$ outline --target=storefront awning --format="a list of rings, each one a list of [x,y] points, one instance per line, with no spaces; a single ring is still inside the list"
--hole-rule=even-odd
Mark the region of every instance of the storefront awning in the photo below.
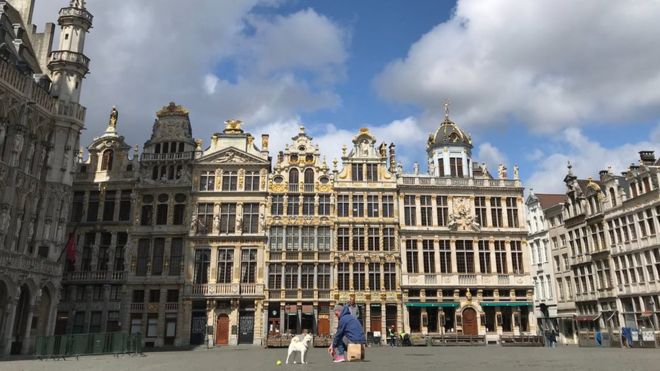
[[[456,308],[459,307],[459,303],[453,302],[411,302],[404,304],[408,307],[418,307],[422,308],[433,307],[452,308]]]
[[[513,301],[501,301],[483,302],[483,301],[479,303],[482,307],[520,307],[533,306],[533,302]]]

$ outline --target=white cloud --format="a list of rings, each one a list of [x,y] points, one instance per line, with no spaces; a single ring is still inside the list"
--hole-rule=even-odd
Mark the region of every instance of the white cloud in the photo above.
[[[639,0],[604,3],[600,0],[573,1],[569,0],[524,1],[512,0],[459,0],[451,19],[436,26],[411,46],[406,57],[392,61],[374,81],[375,88],[382,97],[396,102],[413,103],[425,110],[424,115],[440,117],[441,103],[446,97],[452,101],[453,115],[458,123],[470,127],[497,125],[512,121],[521,122],[537,132],[557,132],[563,128],[579,126],[595,121],[609,123],[650,118],[660,114],[660,69],[656,68],[660,55],[660,2]]]
[[[569,128],[562,131],[562,136],[553,143],[558,146],[558,150],[545,156],[538,164],[526,183],[527,187],[532,188],[538,193],[557,192],[564,192],[564,186],[563,180],[567,172],[567,162],[571,161],[574,174],[581,178],[592,177],[596,179],[600,170],[604,170],[611,166],[614,172],[618,174],[626,170],[631,163],[637,163],[639,159],[638,152],[642,150],[654,150],[657,157],[660,153],[660,142],[651,136],[650,140],[641,141],[636,143],[626,143],[612,148],[608,148],[590,138],[586,137],[579,128]],[[660,131],[659,124],[655,131]]]
[[[88,107],[86,125],[81,144],[85,145],[103,131],[111,106],[116,105],[120,112],[119,132],[135,145],[148,139],[155,112],[170,101],[175,101],[189,109],[195,137],[207,139],[211,133],[221,130],[224,119],[235,118],[243,120],[248,129],[295,120],[299,114],[339,105],[340,99],[333,87],[343,78],[350,34],[330,19],[309,9],[289,14],[268,17],[268,7],[278,5],[278,0],[199,0],[187,6],[176,0],[143,1],[139,0],[110,1],[104,0],[87,0],[87,8],[94,16],[94,25],[87,36],[85,54],[91,58],[90,73],[83,85],[82,103]],[[37,2],[35,23],[57,20],[57,9],[68,4],[67,0]],[[258,16],[253,10],[259,5]]]
[[[508,167],[508,160],[506,155],[499,149],[489,142],[485,142],[479,145],[476,157],[474,162],[485,163],[491,169],[497,169],[498,164],[502,164]]]

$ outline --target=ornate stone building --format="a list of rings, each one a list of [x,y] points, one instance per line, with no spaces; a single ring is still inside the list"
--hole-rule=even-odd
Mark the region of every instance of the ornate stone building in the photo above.
[[[65,229],[69,210],[75,153],[85,116],[85,108],[79,105],[82,80],[88,72],[89,60],[83,53],[85,36],[92,23],[92,16],[85,8],[84,0],[73,0],[58,13],[61,32],[58,50],[50,51],[56,26],[48,23],[44,32],[38,33],[32,23],[34,0],[12,0],[0,2],[0,137],[0,355],[26,353],[31,350],[36,335],[52,334],[55,326],[55,316],[59,295],[62,266],[60,257],[65,238]]]
[[[523,189],[516,166],[512,179],[508,179],[504,165],[499,166],[499,176],[496,180],[489,174],[485,164],[475,164],[471,158],[472,141],[469,135],[452,122],[446,113],[445,119],[436,131],[430,135],[427,146],[428,172],[423,175],[416,164],[413,174],[402,174],[398,181],[402,272],[401,282],[403,293],[405,331],[411,333],[460,333],[468,335],[486,335],[488,340],[497,340],[501,334],[535,333],[529,261],[526,245],[527,232],[523,207]]]
[[[69,232],[75,235],[77,250],[75,262],[67,261],[62,280],[62,295],[58,308],[55,335],[70,333],[109,332],[121,330],[122,315],[126,309],[123,300],[126,295],[126,269],[125,260],[129,235],[132,230],[133,214],[133,194],[138,176],[139,163],[136,149],[131,158],[131,148],[117,132],[117,111],[113,109],[106,131],[88,146],[89,157],[83,161],[81,150],[73,185],[73,195],[71,207]]]
[[[194,208],[186,246],[186,288],[184,293],[187,319],[191,325],[190,344],[200,344],[206,341],[219,345],[232,344],[261,344],[263,327],[264,273],[264,260],[266,241],[265,217],[266,213],[267,183],[271,165],[268,153],[268,136],[262,137],[262,150],[256,146],[252,135],[243,131],[239,120],[228,120],[222,133],[212,135],[210,147],[201,152],[201,141],[199,141],[193,165],[193,179],[190,205]],[[214,331],[206,332],[207,325]]]
[[[353,296],[359,308],[359,319],[367,332],[380,332],[385,335],[385,328],[393,325],[398,329],[402,329],[402,299],[400,287],[400,259],[398,239],[399,235],[399,204],[397,200],[397,172],[394,145],[390,145],[389,166],[387,148],[384,143],[377,147],[375,137],[364,127],[353,138],[350,153],[344,144],[342,151],[343,168],[335,174],[336,215],[335,234],[336,251],[334,268],[333,297],[336,302],[345,303]],[[336,326],[334,317],[332,327]]]
[[[127,310],[122,319],[122,329],[131,333],[141,332],[146,346],[175,346],[188,344],[189,330],[190,302],[183,302],[185,240],[189,234],[190,226],[188,222],[191,211],[192,164],[195,152],[199,150],[192,137],[192,130],[187,109],[172,102],[157,112],[150,139],[144,145],[139,164],[139,178],[134,191],[134,224],[128,242],[127,257],[128,269],[126,299],[129,303]]]
[[[301,127],[299,132],[278,156],[273,172],[269,178],[269,191],[266,223],[269,239],[266,256],[267,289],[265,311],[266,332],[271,336],[286,333],[296,334],[306,331],[318,335],[330,335],[330,306],[334,303],[331,297],[334,248],[334,231],[335,213],[333,187],[334,175],[321,157],[319,149]]]

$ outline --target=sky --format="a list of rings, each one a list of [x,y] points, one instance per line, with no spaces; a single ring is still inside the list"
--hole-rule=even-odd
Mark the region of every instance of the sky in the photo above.
[[[444,102],[448,100],[451,119],[473,136],[473,160],[485,163],[494,175],[500,162],[511,169],[518,164],[524,185],[538,193],[563,192],[567,161],[571,161],[575,174],[586,179],[611,166],[617,174],[639,160],[639,150],[654,150],[660,155],[660,2],[647,0],[604,1],[600,0],[479,0],[437,1],[370,0],[350,1],[322,0],[87,0],[87,7],[95,19],[86,41],[85,54],[91,58],[90,73],[82,85],[82,104],[89,108],[81,143],[86,146],[104,131],[112,105],[119,109],[118,130],[129,145],[142,145],[149,138],[156,111],[172,101],[189,109],[194,136],[209,144],[211,133],[222,132],[225,119],[241,119],[245,130],[258,137],[269,132],[272,157],[304,126],[331,164],[361,127],[368,127],[380,142],[396,142],[398,158],[409,173],[416,161],[426,170],[425,141],[444,119]],[[46,22],[56,22],[58,9],[68,4],[68,0],[37,0],[34,21],[40,31]]]

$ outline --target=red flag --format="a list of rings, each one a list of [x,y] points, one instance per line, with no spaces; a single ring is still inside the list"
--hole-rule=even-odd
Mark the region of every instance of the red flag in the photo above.
[[[74,263],[76,258],[76,244],[75,231],[70,233],[69,232],[69,236],[68,241],[65,248],[66,252],[66,258],[68,262]]]

